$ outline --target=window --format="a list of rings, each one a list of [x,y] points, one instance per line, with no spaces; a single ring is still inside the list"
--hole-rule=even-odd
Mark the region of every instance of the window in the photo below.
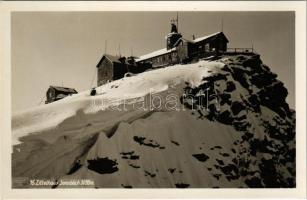
[[[205,51],[208,52],[209,52],[209,43],[206,43],[205,46]]]

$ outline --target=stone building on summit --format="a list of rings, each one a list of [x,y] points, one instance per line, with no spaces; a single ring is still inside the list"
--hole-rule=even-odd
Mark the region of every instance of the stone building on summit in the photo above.
[[[180,63],[186,63],[203,58],[219,55],[225,53],[227,50],[227,44],[229,41],[223,32],[219,32],[191,40],[185,38],[179,33],[175,23],[171,23],[171,32],[166,37],[166,47],[164,48],[139,57],[140,58],[130,57],[126,58],[121,56],[115,56],[104,54],[97,65],[97,87],[111,81],[119,79],[124,77],[126,73],[141,73],[148,69],[163,67]]]
[[[141,56],[137,60],[136,58],[136,63],[142,64],[149,63],[153,68],[167,66],[172,64],[183,63],[188,62],[194,59],[204,58],[209,56],[216,55],[220,54],[227,51],[227,43],[229,42],[223,32],[219,32],[191,40],[182,37],[182,36],[178,31],[176,26],[173,22],[171,25],[172,26],[171,31],[166,37],[166,48],[161,49],[145,55]]]

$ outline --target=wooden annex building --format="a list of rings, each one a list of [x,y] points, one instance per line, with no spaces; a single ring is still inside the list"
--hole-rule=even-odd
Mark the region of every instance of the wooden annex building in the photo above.
[[[47,104],[64,98],[70,95],[78,93],[75,89],[71,88],[55,86],[50,86],[46,93],[46,99],[45,104]]]

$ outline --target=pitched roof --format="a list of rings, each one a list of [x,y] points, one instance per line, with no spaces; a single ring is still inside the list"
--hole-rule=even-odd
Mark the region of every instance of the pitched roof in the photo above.
[[[120,59],[125,57],[119,56],[116,55],[116,56],[108,54],[104,54],[96,66],[98,68],[100,64],[105,58],[109,60],[114,63],[122,64],[122,61]],[[127,63],[127,58],[125,58],[125,64],[129,65],[129,63]]]
[[[119,59],[122,57],[116,55],[116,56],[108,54],[104,54],[103,57],[105,57],[109,59],[110,61],[114,62],[121,63]]]
[[[193,42],[196,43],[207,39],[218,35],[220,34],[224,34],[223,35],[226,39],[228,42],[228,39],[226,37],[223,32],[217,32],[215,33],[201,37],[194,39]]]
[[[221,34],[226,38],[227,42],[228,40],[224,34],[223,32],[217,32],[215,33],[201,37],[197,38],[193,40],[190,40],[183,37],[179,38],[175,44],[173,45],[176,46],[177,46],[180,41],[185,41],[190,43],[194,43],[192,44],[208,39],[212,37],[214,37],[220,34]]]
[[[136,58],[136,62],[137,62],[151,58],[161,55],[168,53],[169,53],[176,50],[176,48],[173,48],[168,50],[165,48],[152,52],[151,53],[140,56],[137,60]]]
[[[194,41],[192,40],[190,40],[182,37],[180,38],[175,42],[174,46],[178,46],[179,42],[181,41],[185,41],[190,43],[194,43]]]
[[[173,48],[168,50],[165,48],[152,52],[151,53],[140,56],[137,60],[136,58],[136,62],[138,62],[151,58],[168,53],[173,51],[177,49],[175,47]],[[228,40],[224,34],[223,32],[217,32],[215,33],[201,37],[197,38],[193,40],[190,40],[182,37],[178,39],[174,46],[181,40],[188,41],[186,42],[192,43],[196,43],[207,39],[218,35],[221,34],[226,38],[226,39],[228,43]]]
[[[77,93],[77,91],[75,89],[71,88],[56,86],[51,86],[48,88],[54,88],[55,90],[67,93]]]

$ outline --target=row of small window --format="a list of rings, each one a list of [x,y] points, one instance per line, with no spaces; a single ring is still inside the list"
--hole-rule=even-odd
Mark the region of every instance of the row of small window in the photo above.
[[[173,53],[166,54],[155,58],[153,58],[153,62],[159,63],[163,63],[167,61],[169,62],[170,61],[175,61],[177,57],[177,53],[175,52]]]

